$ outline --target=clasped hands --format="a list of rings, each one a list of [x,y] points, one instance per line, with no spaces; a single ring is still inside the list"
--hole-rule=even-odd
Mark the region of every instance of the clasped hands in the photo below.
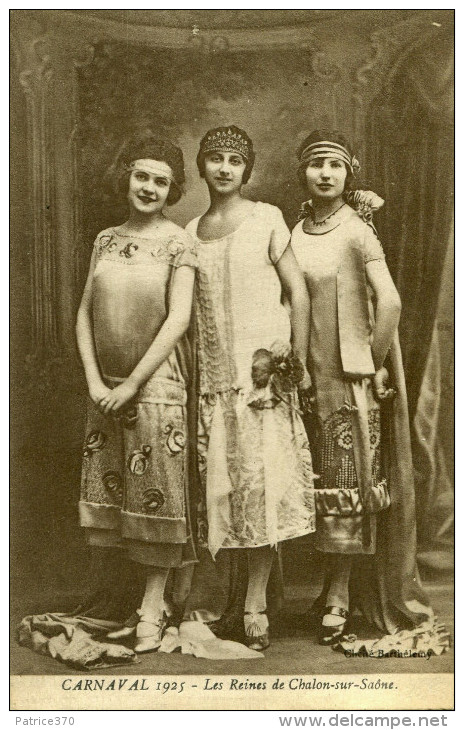
[[[139,387],[128,378],[124,381],[112,389],[108,387],[102,382],[89,386],[89,394],[91,399],[100,412],[105,415],[117,415],[121,409],[129,403],[136,395]]]

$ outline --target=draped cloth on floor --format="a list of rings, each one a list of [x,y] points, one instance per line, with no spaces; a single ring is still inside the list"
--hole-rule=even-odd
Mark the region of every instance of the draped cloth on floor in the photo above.
[[[388,433],[388,481],[391,503],[390,508],[377,515],[377,554],[356,561],[351,586],[355,595],[355,602],[361,609],[367,619],[384,632],[394,633],[401,629],[410,628],[430,618],[433,613],[427,596],[422,586],[416,561],[415,495],[406,391],[403,367],[398,335],[396,334],[386,364],[396,395],[392,400],[382,404],[382,417]]]

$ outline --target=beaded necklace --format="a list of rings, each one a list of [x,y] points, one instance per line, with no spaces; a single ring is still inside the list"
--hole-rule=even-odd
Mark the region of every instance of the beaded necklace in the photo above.
[[[320,221],[316,221],[315,218],[315,214],[313,209],[310,209],[310,215],[312,222],[313,226],[321,226],[325,223],[337,213],[345,204],[344,201],[335,211],[330,214]]]

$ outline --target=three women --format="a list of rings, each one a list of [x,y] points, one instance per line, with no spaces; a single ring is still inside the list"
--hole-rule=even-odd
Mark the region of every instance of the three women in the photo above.
[[[125,153],[130,217],[123,226],[103,231],[97,239],[78,320],[78,341],[92,401],[84,456],[81,521],[93,543],[125,547],[131,558],[147,566],[146,592],[139,613],[125,633],[137,631],[137,652],[157,649],[164,629],[163,594],[169,569],[190,567],[196,560],[189,516],[186,476],[185,349],[182,342],[189,322],[195,269],[198,265],[196,309],[199,378],[197,447],[201,485],[198,512],[201,540],[214,556],[222,549],[246,551],[247,571],[243,625],[246,643],[259,651],[270,645],[265,593],[276,545],[282,541],[314,532],[316,525],[311,453],[299,410],[297,388],[305,395],[312,384],[318,425],[308,428],[320,477],[316,494],[318,547],[333,556],[321,602],[321,641],[330,643],[341,636],[348,611],[352,554],[385,556],[392,548],[377,528],[376,512],[388,508],[392,493],[384,459],[379,403],[386,393],[385,357],[394,340],[400,304],[374,233],[343,198],[356,164],[344,139],[319,132],[305,140],[300,156],[300,171],[313,199],[304,222],[290,235],[278,208],[243,198],[240,190],[251,174],[254,161],[253,143],[245,132],[234,126],[211,129],[202,139],[196,163],[207,184],[211,202],[207,213],[188,224],[186,233],[163,217],[163,205],[174,202],[184,178],[181,150],[157,141]],[[411,557],[400,590],[408,619],[427,614],[417,580],[413,608],[408,591],[415,559]],[[382,582],[383,629],[396,630],[401,623],[399,603],[390,605]],[[407,502],[408,520],[412,520],[410,489],[405,499],[401,484],[396,486],[397,520]],[[376,301],[375,319],[368,294],[372,288]],[[413,520],[405,533],[409,548]],[[282,302],[285,295],[290,307],[290,316]]]

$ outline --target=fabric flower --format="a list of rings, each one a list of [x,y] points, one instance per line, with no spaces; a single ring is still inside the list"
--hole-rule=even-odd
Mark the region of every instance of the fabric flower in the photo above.
[[[361,168],[361,166],[358,159],[354,156],[353,156],[351,161],[351,165],[354,177],[355,175],[356,177]]]
[[[372,223],[373,213],[384,205],[384,200],[374,192],[367,190],[355,190],[347,193],[346,197],[346,201],[366,223]]]
[[[140,476],[144,474],[147,468],[148,464],[148,458],[152,450],[151,446],[147,445],[142,445],[140,449],[135,450],[130,456],[128,460],[128,467],[131,472],[135,475]]]
[[[178,238],[174,237],[174,238],[170,239],[167,246],[168,251],[170,255],[174,256],[184,251],[186,246]]]
[[[83,451],[85,457],[91,456],[93,452],[99,451],[104,448],[107,438],[105,433],[101,431],[97,430],[92,430],[88,435],[85,442],[84,447],[84,453]]]
[[[171,424],[169,424],[165,427],[164,432],[167,436],[166,445],[171,454],[176,454],[182,451],[185,448],[186,440],[185,432]]]
[[[269,351],[263,348],[256,350],[253,355],[251,373],[254,390],[246,401],[249,406],[260,410],[274,407],[282,398],[282,394],[290,394],[304,377],[304,369],[300,360],[293,352],[289,344],[278,339],[272,345]]]
[[[274,361],[270,352],[265,349],[259,349],[253,354],[252,363],[252,378],[253,384],[257,389],[265,388],[268,384],[271,376],[274,370]]]
[[[134,429],[138,418],[138,411],[136,405],[131,405],[133,406],[128,407],[119,415],[119,419],[124,428],[131,430]]]
[[[149,514],[154,514],[162,507],[165,502],[165,498],[161,490],[156,488],[152,488],[147,490],[143,493],[142,499],[143,511]]]
[[[118,472],[110,470],[105,473],[102,477],[102,481],[105,488],[108,491],[115,501],[120,502],[122,501],[123,493],[122,480],[121,476]]]

